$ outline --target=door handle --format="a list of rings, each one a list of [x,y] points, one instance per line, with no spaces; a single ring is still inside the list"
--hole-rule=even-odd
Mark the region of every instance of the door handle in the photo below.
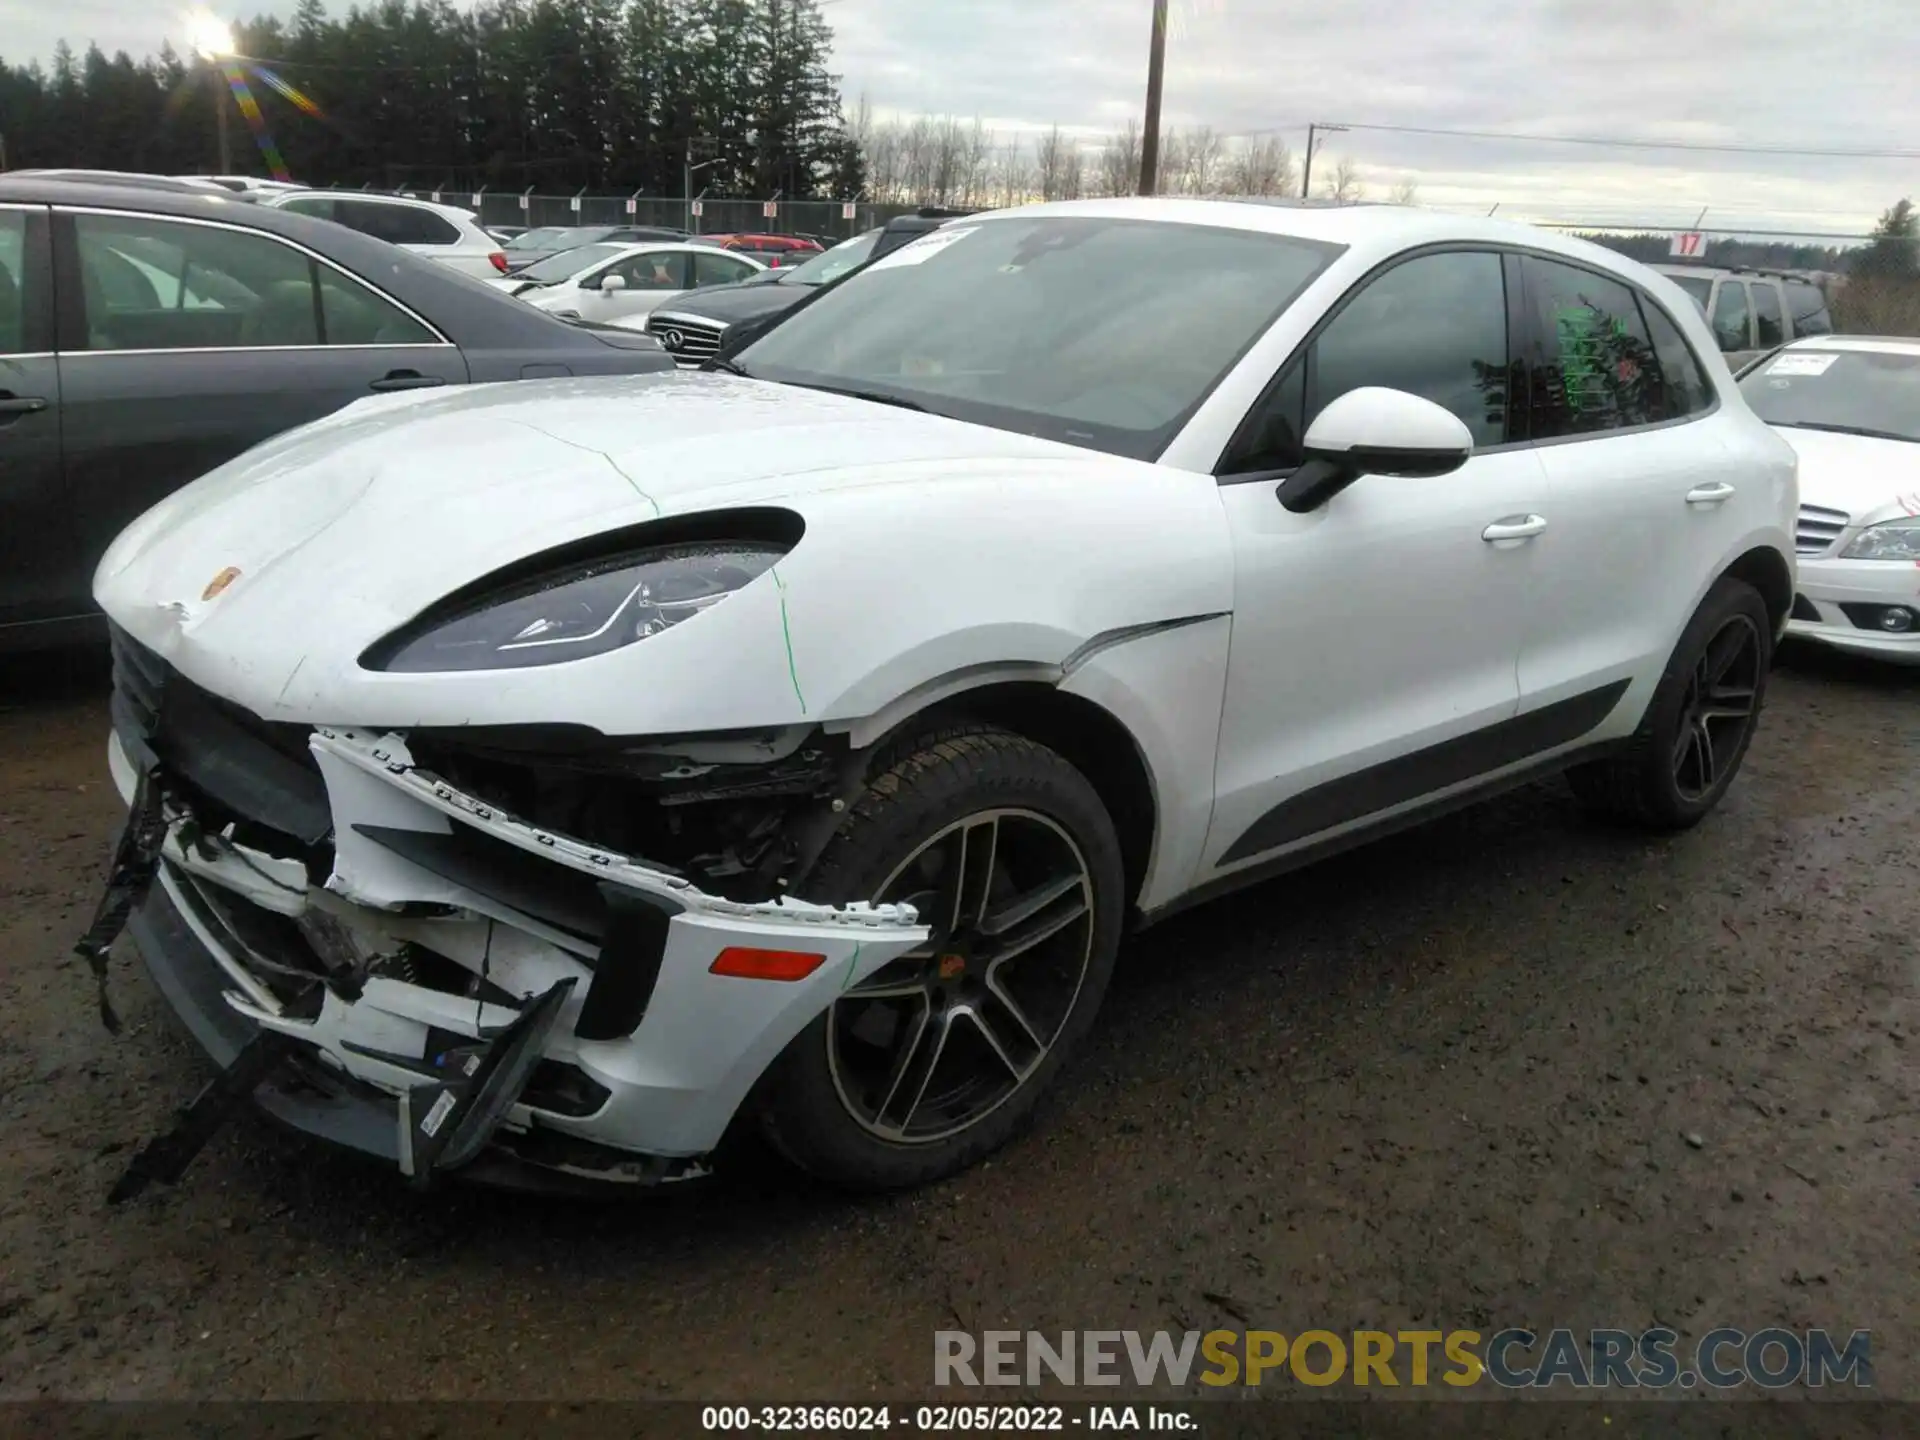
[[[13,418],[22,415],[41,412],[47,409],[47,401],[39,397],[17,397],[8,392],[0,392],[0,425],[12,423]]]
[[[1716,505],[1724,502],[1736,493],[1736,487],[1726,482],[1711,482],[1694,487],[1684,496],[1688,505]]]
[[[1490,543],[1528,539],[1543,533],[1547,528],[1548,522],[1544,517],[1535,514],[1506,517],[1490,524],[1482,531],[1482,539]]]
[[[369,389],[384,392],[443,386],[447,382],[441,377],[424,375],[412,370],[395,370],[380,379],[371,382]]]

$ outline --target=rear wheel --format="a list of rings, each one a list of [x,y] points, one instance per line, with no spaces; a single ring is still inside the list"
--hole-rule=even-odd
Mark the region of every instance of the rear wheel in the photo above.
[[[849,1187],[876,1189],[921,1184],[969,1166],[1004,1143],[1030,1118],[1041,1094],[1091,1025],[1111,973],[1121,930],[1125,891],[1118,842],[1110,819],[1086,778],[1054,752],[1011,733],[981,729],[932,734],[895,748],[799,890],[812,899],[909,901],[933,932],[928,943],[876,971],[843,995],[792,1042],[759,1086],[760,1115],[776,1147],[811,1173]]]
[[[1761,594],[1743,581],[1724,576],[1709,592],[1682,635],[1635,735],[1621,754],[1571,770],[1568,778],[1577,796],[1593,810],[1653,829],[1680,830],[1696,824],[1721,800],[1741,764],[1758,721],[1772,659],[1772,620]]]

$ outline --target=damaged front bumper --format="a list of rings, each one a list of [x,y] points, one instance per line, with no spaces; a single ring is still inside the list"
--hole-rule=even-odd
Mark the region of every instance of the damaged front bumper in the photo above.
[[[703,892],[682,876],[521,821],[421,769],[401,735],[319,727],[308,740],[330,818],[331,869],[323,876],[229,822],[217,832],[192,810],[191,785],[171,797],[155,883],[129,923],[160,991],[215,1060],[226,1067],[263,1031],[282,1037],[299,1065],[259,1084],[255,1103],[295,1127],[409,1168],[408,1105],[441,1075],[446,1057],[491,1041],[557,988],[558,1019],[541,1032],[537,1067],[490,1124],[489,1143],[464,1169],[473,1178],[518,1184],[660,1181],[698,1174],[756,1080],[783,1048],[845,989],[928,938],[909,907],[734,901]],[[146,767],[169,765],[164,741],[152,749],[117,723],[108,756],[117,786],[130,804]],[[798,978],[741,978],[721,957],[772,953]]]

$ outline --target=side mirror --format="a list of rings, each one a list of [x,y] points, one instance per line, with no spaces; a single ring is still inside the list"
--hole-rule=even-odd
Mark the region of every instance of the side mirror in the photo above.
[[[612,273],[600,278],[596,287],[608,292],[624,290],[627,286],[623,275],[616,273]]]
[[[1427,478],[1448,474],[1461,467],[1472,454],[1472,435],[1458,417],[1431,401],[1406,392],[1382,387],[1362,387],[1339,397],[1323,409],[1309,428],[1303,444],[1304,463],[1277,488],[1278,500],[1289,512],[1304,513],[1317,509],[1364,474]]]

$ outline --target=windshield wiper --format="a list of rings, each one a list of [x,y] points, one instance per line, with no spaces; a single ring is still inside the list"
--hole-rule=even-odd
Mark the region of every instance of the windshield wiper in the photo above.
[[[1832,433],[1838,433],[1869,438],[1878,438],[1911,443],[1920,443],[1920,437],[1867,427],[1815,421],[1777,421],[1772,423],[1787,428],[1800,428]]]
[[[917,402],[889,392],[834,386],[825,384],[790,381],[795,386],[901,408],[923,413],[931,413],[927,407]]]
[[[720,371],[745,378],[755,378],[745,369],[730,359],[715,356],[709,358],[698,367],[702,371]]]

